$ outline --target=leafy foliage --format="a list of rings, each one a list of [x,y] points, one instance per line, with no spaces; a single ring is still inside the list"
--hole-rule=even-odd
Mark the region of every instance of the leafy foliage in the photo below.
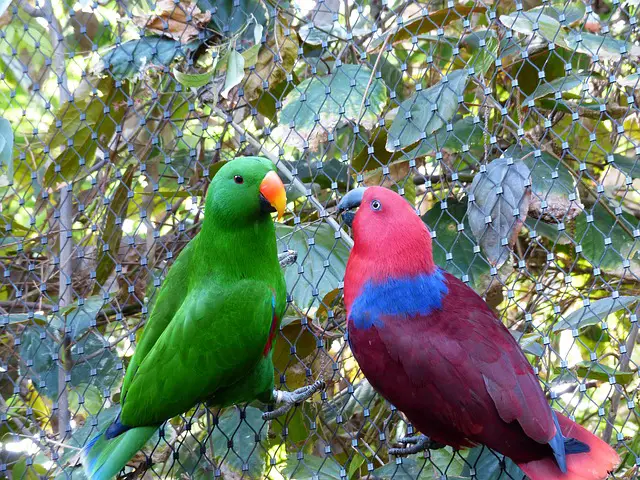
[[[237,406],[210,415],[202,405],[166,423],[144,452],[133,459],[124,474],[131,477],[313,479],[522,478],[514,463],[480,447],[457,453],[448,448],[402,459],[389,457],[388,447],[408,431],[405,422],[365,381],[347,346],[342,282],[349,251],[349,237],[335,218],[335,205],[344,192],[357,185],[384,185],[402,193],[418,210],[432,233],[434,261],[481,293],[525,350],[554,405],[617,446],[623,460],[615,478],[635,478],[640,447],[636,410],[640,359],[637,328],[640,225],[638,95],[638,2],[412,2],[408,1],[296,2],[252,0],[69,3],[56,0],[0,3],[0,252],[3,280],[0,290],[0,442],[15,449],[0,451],[0,469],[15,478],[83,478],[76,464],[77,451],[115,418],[119,409],[121,383],[167,271],[201,224],[206,191],[219,166],[239,155],[264,155],[275,161],[287,186],[288,214],[276,224],[279,251],[296,250],[298,259],[285,269],[289,304],[274,346],[275,385],[294,389],[322,376],[329,386],[325,393],[268,425],[259,416],[263,405]]]

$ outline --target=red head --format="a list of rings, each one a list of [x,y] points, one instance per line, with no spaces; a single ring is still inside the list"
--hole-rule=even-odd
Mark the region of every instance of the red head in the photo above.
[[[431,237],[427,227],[409,203],[402,197],[391,190],[381,187],[357,188],[344,196],[338,206],[344,221],[352,227],[354,244],[348,263],[345,278],[345,298],[348,304],[351,296],[358,294],[350,286],[355,286],[357,291],[366,281],[383,282],[390,278],[400,278],[433,272],[436,267],[433,261]],[[352,211],[357,208],[357,212]]]

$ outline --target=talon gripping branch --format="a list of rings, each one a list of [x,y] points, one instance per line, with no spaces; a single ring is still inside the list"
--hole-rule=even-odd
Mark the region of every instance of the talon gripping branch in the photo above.
[[[354,355],[372,386],[406,415],[413,424],[433,441],[459,448],[483,444],[511,458],[533,480],[602,480],[619,462],[618,455],[609,445],[574,422],[550,408],[532,368],[516,341],[480,296],[458,279],[437,267],[433,262],[431,237],[426,226],[407,202],[395,192],[379,187],[353,189],[339,204],[345,222],[352,225],[355,244],[346,269],[344,293],[348,319],[348,337]]]

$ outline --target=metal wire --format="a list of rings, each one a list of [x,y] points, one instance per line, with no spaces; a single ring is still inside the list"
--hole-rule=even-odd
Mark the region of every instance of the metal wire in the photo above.
[[[483,447],[455,453],[449,448],[398,458],[387,454],[400,438],[417,432],[394,407],[378,396],[362,375],[346,343],[342,283],[352,238],[334,214],[338,200],[358,185],[385,185],[412,202],[432,232],[435,261],[479,292],[518,339],[535,368],[550,404],[615,446],[622,460],[614,478],[639,478],[640,440],[637,410],[640,204],[640,127],[638,103],[638,2],[630,0],[487,2],[371,0],[350,2],[337,0],[112,1],[0,0],[0,124],[0,255],[3,275],[0,293],[0,472],[9,478],[83,478],[77,453],[117,415],[122,379],[169,267],[200,227],[207,188],[221,163],[243,155],[259,155],[273,160],[287,186],[287,214],[276,229],[283,256],[289,304],[274,350],[277,389],[292,390],[323,378],[327,390],[273,422],[262,421],[259,402],[216,411],[201,405],[166,423],[121,474],[132,478],[407,479],[430,478],[520,479],[524,475],[511,461]]]

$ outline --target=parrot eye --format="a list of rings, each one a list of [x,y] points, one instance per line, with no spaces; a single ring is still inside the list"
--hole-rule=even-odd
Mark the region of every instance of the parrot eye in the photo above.
[[[236,184],[243,184],[244,180],[242,176],[237,175],[233,177]]]
[[[381,204],[378,200],[374,200],[371,202],[371,206],[372,210],[377,211],[379,211],[381,208]]]

